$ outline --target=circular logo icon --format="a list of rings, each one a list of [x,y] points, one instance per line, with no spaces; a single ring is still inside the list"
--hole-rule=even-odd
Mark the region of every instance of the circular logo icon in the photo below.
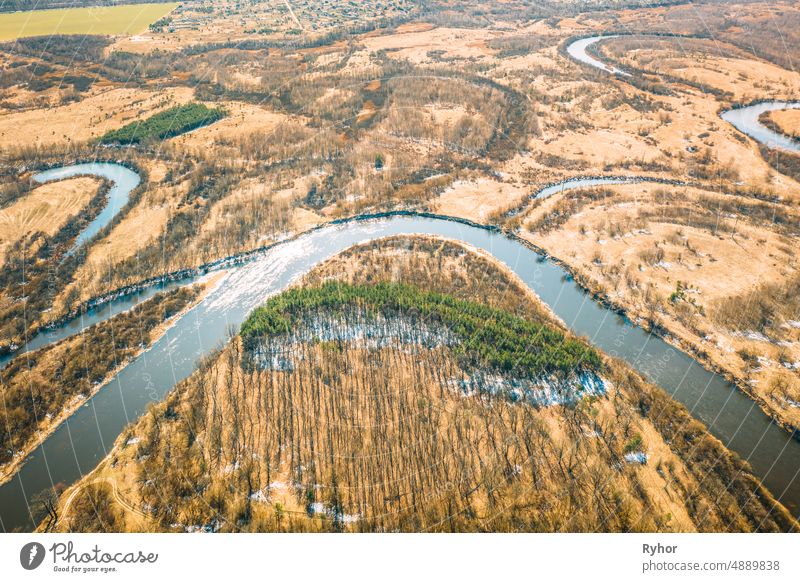
[[[45,549],[43,545],[37,542],[30,542],[23,546],[20,552],[20,562],[23,568],[27,570],[33,570],[40,566],[45,557]]]

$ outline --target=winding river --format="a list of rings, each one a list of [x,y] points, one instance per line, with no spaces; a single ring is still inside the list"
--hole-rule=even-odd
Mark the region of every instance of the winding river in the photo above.
[[[721,115],[722,119],[730,123],[740,131],[745,134],[768,147],[783,150],[800,153],[800,141],[781,133],[776,132],[761,123],[758,119],[762,113],[779,110],[792,109],[800,109],[800,102],[768,101],[725,111]]]
[[[589,47],[601,41],[611,39],[618,38],[620,35],[602,35],[579,39],[570,43],[567,47],[567,52],[573,59],[608,73],[626,76],[631,76],[629,73],[615,67],[606,64],[590,55],[586,52]]]
[[[776,132],[762,124],[758,119],[762,113],[779,110],[800,108],[800,101],[773,101],[759,102],[745,106],[732,108],[721,113],[720,117],[748,136],[770,148],[780,149],[800,153],[800,141],[789,136]],[[632,75],[603,62],[593,57],[586,52],[588,47],[604,40],[619,38],[619,35],[600,35],[576,40],[567,46],[567,52],[573,59],[609,73],[625,76]]]
[[[82,245],[98,234],[105,226],[109,224],[128,202],[130,194],[140,182],[140,175],[126,167],[114,163],[94,162],[55,168],[34,175],[33,179],[39,183],[62,180],[79,176],[87,176],[91,175],[107,179],[113,183],[107,195],[107,202],[103,209],[79,234],[67,254],[72,254]]]
[[[581,177],[569,179],[562,182],[549,185],[536,192],[532,199],[544,199],[568,190],[603,186],[637,184],[644,183],[651,183],[681,185],[686,185],[686,183],[676,181],[644,176],[610,176],[608,177]]]
[[[133,361],[62,424],[32,452],[18,473],[0,488],[0,528],[5,531],[34,529],[43,512],[34,499],[57,484],[70,485],[94,468],[106,456],[124,427],[137,419],[151,402],[160,401],[171,388],[193,372],[201,358],[226,342],[231,329],[237,328],[251,311],[270,296],[280,292],[319,263],[356,244],[392,235],[424,234],[461,241],[486,251],[513,270],[575,333],[586,336],[597,348],[624,360],[675,397],[721,441],[750,462],[756,475],[796,515],[800,515],[800,443],[766,416],[757,405],[720,376],[706,370],[692,358],[594,300],[558,265],[515,239],[494,230],[441,217],[399,214],[378,218],[354,219],[316,229],[258,253],[252,261],[232,270],[205,299],[178,320],[149,349]],[[117,298],[66,327],[35,337],[28,347],[46,345],[80,331],[85,325],[105,320],[157,291],[154,287],[136,296]],[[586,180],[578,180],[571,187],[586,186]],[[190,278],[170,285],[191,283]],[[127,181],[131,190],[139,182]]]

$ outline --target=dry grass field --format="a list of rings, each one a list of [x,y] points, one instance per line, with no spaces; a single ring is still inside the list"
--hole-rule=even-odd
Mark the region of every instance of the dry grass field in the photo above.
[[[485,177],[481,177],[474,180],[460,180],[451,184],[431,203],[431,208],[434,212],[450,216],[456,216],[484,223],[488,222],[494,213],[519,204],[526,198],[526,191],[517,184],[497,181]]]
[[[762,315],[758,295],[766,282],[794,296],[798,283],[797,210],[788,211],[777,204],[751,202],[694,188],[679,188],[650,184],[637,184],[557,194],[535,208],[524,221],[524,236],[573,268],[588,286],[637,317],[664,327],[680,344],[706,356],[706,360],[733,375],[748,390],[754,392],[771,413],[791,427],[800,424],[800,410],[793,403],[800,401],[800,380],[796,371],[800,362],[800,336],[795,328],[796,306],[791,302],[768,306]]]
[[[771,112],[768,114],[769,118],[779,129],[783,133],[787,135],[792,136],[796,139],[800,139],[800,110],[796,109],[790,109],[788,110],[780,110]]]
[[[797,76],[731,45],[718,46],[702,40],[617,39],[600,47],[604,54],[620,63],[665,72],[676,78],[669,94],[656,94],[586,71],[557,52],[562,40],[605,23],[595,14],[590,21],[583,17],[509,25],[500,18],[496,27],[449,27],[419,21],[298,50],[237,48],[235,41],[205,54],[187,54],[187,63],[161,88],[137,89],[102,80],[68,105],[5,111],[0,118],[0,143],[9,148],[18,145],[22,127],[28,142],[50,147],[73,147],[134,120],[195,98],[231,110],[225,120],[169,140],[159,147],[159,165],[167,180],[149,180],[153,188],[90,255],[75,282],[88,295],[166,268],[176,268],[221,254],[243,250],[314,224],[324,217],[338,217],[394,206],[422,208],[486,222],[545,184],[578,175],[629,174],[703,182],[711,191],[723,176],[740,187],[790,200],[798,197],[798,182],[768,165],[755,145],[719,119],[718,110],[728,102],[757,95],[791,98]],[[126,265],[135,251],[151,248],[162,232],[193,213],[200,222],[190,240],[159,256],[169,257],[169,264],[139,261],[138,266]],[[292,190],[292,195],[237,198],[253,179],[272,183],[271,192]],[[210,197],[200,191],[199,174],[226,173]],[[267,223],[259,226],[244,216],[268,200]],[[481,78],[465,80],[448,77],[457,68],[482,68]],[[487,168],[463,170],[466,161],[489,154]],[[502,117],[513,99],[527,101],[512,120]],[[528,133],[514,137],[508,128],[521,126],[524,115]],[[727,93],[724,101],[701,89],[705,85]],[[113,44],[109,54],[123,58],[126,48]],[[263,176],[262,163],[284,166]],[[311,5],[294,7],[300,21]],[[650,19],[671,10],[645,11]],[[170,67],[158,58],[149,67]],[[487,90],[484,78],[500,85]],[[150,169],[154,164],[145,157],[139,161]],[[168,27],[152,35],[170,36]],[[189,22],[192,6],[182,7]],[[12,91],[29,91],[23,82]],[[680,85],[682,78],[698,85]]]
[[[271,133],[278,124],[286,120],[286,116],[263,107],[255,106],[238,102],[222,102],[217,104],[228,112],[227,117],[215,123],[172,138],[173,142],[183,148],[206,150],[215,146],[224,141],[230,141],[243,138],[250,134],[260,132]]]
[[[332,218],[393,207],[414,207],[483,222],[496,221],[543,185],[578,175],[638,175],[696,182],[710,193],[724,180],[727,187],[793,201],[800,197],[800,186],[791,176],[774,170],[755,145],[717,117],[721,107],[758,96],[788,99],[797,94],[797,76],[732,44],[696,39],[620,38],[601,44],[599,51],[619,65],[666,75],[661,83],[670,89],[663,94],[587,71],[557,52],[564,39],[607,24],[598,15],[491,27],[450,27],[417,21],[302,50],[236,48],[235,42],[205,54],[189,55],[187,67],[173,77],[174,86],[156,90],[98,84],[74,102],[54,107],[7,111],[0,118],[0,135],[9,149],[18,143],[22,126],[31,142],[54,148],[84,142],[136,119],[193,99],[230,110],[229,117],[161,144],[158,164],[142,156],[139,162],[154,172],[146,193],[103,241],[94,246],[57,303],[62,304],[80,288],[83,299],[145,276],[258,246]],[[555,246],[552,253],[589,273],[596,248],[576,238],[585,248],[570,248],[567,257]],[[162,235],[191,220],[190,237],[168,248]],[[733,273],[740,257],[719,244],[716,265]],[[475,156],[486,158],[485,168],[468,168]],[[668,296],[677,280],[658,282]],[[525,125],[527,133],[516,137],[509,128]],[[126,49],[116,43],[109,54],[123,55]],[[650,19],[671,10],[645,11]],[[508,113],[511,100],[526,104]],[[481,77],[470,76],[474,66],[482,69]],[[516,229],[525,216],[506,224]],[[454,67],[468,72],[453,77]],[[741,278],[754,284],[767,279]],[[153,36],[170,36],[167,28]],[[779,112],[790,121],[793,112]],[[646,205],[646,187],[639,204]]]
[[[80,177],[46,184],[34,188],[25,197],[13,204],[0,210],[0,265],[5,255],[6,248],[23,239],[26,235],[37,232],[43,232],[52,236],[72,217],[81,212],[97,192],[101,184],[99,180],[89,177]]]
[[[52,107],[34,109],[18,112],[12,110],[0,113],[0,150],[22,145],[35,146],[47,146],[89,141],[98,138],[110,130],[117,129],[130,122],[176,105],[191,101],[192,90],[182,87],[156,91],[120,87],[100,90],[74,103]]]

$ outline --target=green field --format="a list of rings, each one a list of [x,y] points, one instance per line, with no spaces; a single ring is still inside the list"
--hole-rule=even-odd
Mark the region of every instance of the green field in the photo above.
[[[138,4],[107,7],[96,7],[29,11],[0,14],[0,41],[4,41],[27,37],[60,34],[134,35],[147,30],[148,25],[165,16],[177,7],[179,3],[164,3],[162,4]]]

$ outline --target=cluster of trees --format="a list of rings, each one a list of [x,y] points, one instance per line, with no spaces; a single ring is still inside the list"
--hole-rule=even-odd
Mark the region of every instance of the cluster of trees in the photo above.
[[[800,181],[800,155],[785,150],[774,148],[770,148],[760,143],[759,147],[762,157],[766,160],[769,165],[777,171],[790,177],[797,181]]]
[[[8,2],[4,2],[0,8],[0,12],[9,12],[20,11],[71,8],[90,6],[94,7],[99,6],[113,6],[123,4],[154,3],[165,2],[169,0],[61,0],[9,0]]]
[[[298,61],[292,56],[266,52],[186,50],[184,60],[158,53],[147,58],[117,50],[104,57],[108,41],[89,38],[84,52],[73,38],[57,37],[52,46],[33,38],[14,46],[18,58],[31,59],[39,55],[55,73],[70,64],[69,55],[74,54],[82,74],[100,80],[128,80],[135,85],[157,77],[185,78],[177,73],[191,73],[186,82],[197,85],[197,99],[241,99],[310,118],[310,122],[288,121],[273,131],[256,131],[216,143],[214,153],[170,151],[169,142],[158,144],[159,152],[178,176],[188,174],[179,168],[178,154],[197,163],[198,180],[192,176],[188,194],[171,215],[165,233],[132,258],[112,267],[107,284],[112,286],[172,268],[182,268],[273,239],[290,225],[294,207],[301,204],[314,208],[336,204],[334,216],[372,209],[384,209],[399,205],[423,205],[453,178],[426,180],[432,174],[450,175],[461,165],[475,165],[474,152],[482,152],[493,158],[518,152],[526,126],[527,100],[508,89],[476,75],[454,71],[452,67],[422,68],[380,56],[371,67],[355,72],[343,70],[345,60],[315,67],[314,75],[298,74]],[[221,212],[222,222],[206,225],[212,209],[241,179],[266,173],[282,184],[313,172],[321,177],[311,186],[306,200],[276,201],[265,195],[258,201],[231,204]],[[101,142],[134,143],[174,134],[210,120],[206,113],[217,110],[190,103],[102,136]],[[411,119],[415,112],[426,111],[426,105],[463,110],[464,116],[445,125],[426,118],[421,134]],[[39,163],[44,156],[90,155],[88,147],[45,151],[41,148],[22,148],[14,154],[19,161]],[[246,60],[248,71],[263,71],[260,88],[250,83],[246,94],[240,78],[230,73],[231,66],[242,67]],[[387,136],[382,125],[390,111],[399,135]],[[408,145],[409,140],[426,140],[429,152],[420,156],[418,145]],[[368,105],[375,115],[358,116]],[[302,56],[310,66],[317,53]],[[328,100],[325,94],[345,87]]]
[[[489,86],[481,86],[466,79],[453,78],[448,75],[439,76],[437,70],[428,72],[424,71],[391,79],[387,84],[391,90],[388,112],[384,125],[389,132],[402,136],[439,142],[460,152],[483,153],[497,131],[504,131],[500,126],[503,111],[509,106],[507,96],[501,91]],[[460,113],[447,123],[437,122],[425,106],[446,109],[455,107]]]
[[[280,123],[270,130],[256,130],[240,136],[220,139],[217,143],[219,147],[228,149],[250,161],[256,161],[272,165],[287,165],[292,164],[296,167],[302,168],[307,165],[320,164],[338,157],[347,148],[335,128],[321,129],[310,128],[298,122],[287,121]]]
[[[292,118],[269,131],[255,131],[219,141],[217,147],[238,159],[245,159],[249,167],[266,162],[266,170],[296,177],[315,173],[320,177],[309,186],[308,196],[302,203],[314,209],[335,205],[334,215],[347,215],[367,209],[381,210],[400,205],[422,205],[442,190],[442,180],[425,180],[433,174],[448,175],[464,166],[474,167],[476,153],[503,160],[522,149],[527,133],[536,123],[524,96],[478,76],[440,67],[419,67],[392,59],[381,58],[365,69],[343,70],[339,62],[314,68],[313,74],[298,74],[297,60],[270,54],[262,61],[252,62],[253,74],[263,71],[259,86],[244,88],[228,69],[232,55],[208,56],[197,68],[198,97],[206,100],[234,98],[269,106],[310,119],[305,125]],[[310,69],[312,56],[304,56]],[[262,176],[265,168],[257,167]]]
[[[329,282],[318,288],[295,288],[271,299],[263,306],[255,310],[242,325],[241,334],[246,350],[253,350],[269,336],[288,333],[305,314],[317,311],[336,312],[353,305],[374,314],[387,312],[419,317],[446,327],[460,341],[454,349],[465,365],[475,367],[489,367],[533,378],[555,373],[565,376],[584,370],[598,370],[601,364],[600,355],[583,342],[566,337],[561,331],[537,322],[533,322],[483,304],[457,299],[445,294],[423,291],[415,287],[398,283],[380,283],[373,285],[354,285],[338,282]]]
[[[64,342],[35,351],[13,360],[0,373],[0,393],[5,404],[2,427],[0,431],[0,464],[10,461],[16,452],[25,448],[34,436],[38,427],[49,419],[56,416],[78,395],[88,396],[96,385],[112,371],[130,358],[138,350],[151,344],[153,332],[158,325],[187,306],[199,293],[199,288],[182,288],[166,293],[159,293],[149,300]]]
[[[112,42],[110,37],[95,35],[51,35],[18,39],[3,46],[4,51],[16,57],[27,57],[34,60],[37,67],[47,67],[44,62],[67,67],[87,64],[102,63],[104,51]]]
[[[108,483],[99,482],[87,485],[81,489],[72,500],[69,515],[78,517],[69,520],[70,531],[78,533],[98,531],[112,533],[122,531],[124,526],[124,521],[121,517],[115,505],[112,486]],[[50,527],[57,526],[57,520],[50,521]]]
[[[356,245],[316,268],[303,279],[302,285],[308,287],[318,287],[328,280],[333,279],[354,284],[368,284],[400,282],[422,289],[448,294],[467,301],[479,298],[483,304],[535,322],[552,325],[552,320],[547,310],[524,293],[520,293],[518,284],[505,273],[499,271],[491,260],[474,252],[470,252],[462,245],[432,237],[417,236],[413,237],[395,236]]]
[[[154,22],[149,25],[149,30],[153,32],[163,32],[164,29],[169,27],[172,22],[172,16],[165,16]]]
[[[717,158],[715,150],[710,147],[704,147],[695,153],[680,152],[679,160],[685,165],[685,170],[688,176],[701,180],[713,181],[717,183],[731,183],[739,180],[739,169],[733,161],[722,162]]]
[[[109,131],[98,140],[103,144],[136,144],[146,142],[150,140],[164,139],[175,136],[222,119],[227,114],[222,108],[210,108],[200,103],[189,103],[184,105],[176,106],[156,114],[142,121],[132,122],[116,130]]]
[[[224,211],[219,213],[213,229],[209,229],[196,243],[202,257],[209,259],[233,254],[245,248],[254,248],[263,244],[265,240],[275,239],[278,234],[285,233],[291,224],[291,213],[294,208],[293,201],[270,198],[260,198],[240,200],[224,203]]]
[[[31,183],[19,179],[18,175],[12,171],[9,171],[0,173],[0,208],[4,208],[12,204],[25,195],[31,190]]]
[[[493,38],[487,41],[487,46],[493,50],[498,51],[497,58],[508,58],[526,54],[538,51],[552,45],[553,39],[542,35],[516,35],[504,36],[497,38]]]
[[[744,293],[718,300],[711,309],[712,318],[718,324],[727,329],[734,331],[754,331],[778,338],[782,337],[786,330],[782,327],[786,322],[800,319],[800,275],[795,275],[784,281],[766,282]]]

